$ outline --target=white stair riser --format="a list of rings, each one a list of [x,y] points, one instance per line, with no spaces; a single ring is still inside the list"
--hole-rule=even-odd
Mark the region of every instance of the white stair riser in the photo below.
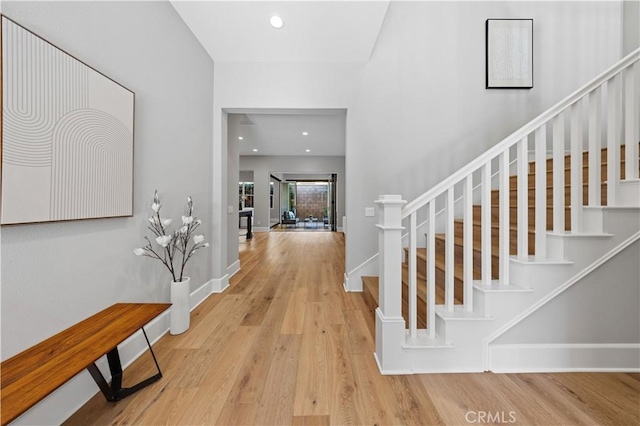
[[[599,253],[603,253],[601,245],[611,245],[612,239],[608,236],[578,237],[567,235],[548,234],[547,239],[547,253],[549,258],[559,260],[572,260],[578,258],[594,259]]]
[[[633,181],[622,181],[620,184],[620,201],[619,205],[623,205],[636,206],[640,204],[640,180],[635,180]]]
[[[510,269],[510,283],[516,285],[526,288],[535,288],[537,292],[536,284],[547,282],[555,277],[562,278],[566,278],[570,277],[571,269],[571,264],[553,264],[531,263],[522,263],[511,260]]]

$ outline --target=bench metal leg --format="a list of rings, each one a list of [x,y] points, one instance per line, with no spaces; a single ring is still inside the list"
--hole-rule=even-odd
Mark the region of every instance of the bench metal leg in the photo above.
[[[162,373],[144,328],[141,328],[158,371],[158,373],[129,388],[122,388],[122,376],[123,372],[117,346],[107,353],[107,358],[112,379],[110,386],[94,362],[87,369],[107,400],[111,402],[118,401],[159,380],[162,376]]]

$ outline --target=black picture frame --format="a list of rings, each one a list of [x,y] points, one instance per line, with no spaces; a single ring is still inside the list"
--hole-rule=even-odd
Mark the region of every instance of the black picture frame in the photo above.
[[[506,19],[488,18],[485,24],[485,77],[486,89],[532,89],[534,72],[533,38],[533,18],[510,18]]]

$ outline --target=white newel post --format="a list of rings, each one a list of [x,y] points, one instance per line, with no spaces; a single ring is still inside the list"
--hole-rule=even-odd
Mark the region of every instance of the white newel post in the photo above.
[[[406,325],[402,315],[402,268],[402,225],[401,216],[402,206],[407,202],[402,200],[400,195],[381,195],[379,200],[375,202],[378,206],[379,252],[379,306],[376,310],[376,331],[375,354],[381,373],[386,374],[400,374],[410,372],[410,367],[402,358],[402,346],[405,340],[405,333]]]

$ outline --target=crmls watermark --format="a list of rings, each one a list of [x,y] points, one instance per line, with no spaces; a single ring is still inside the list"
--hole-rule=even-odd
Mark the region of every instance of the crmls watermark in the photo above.
[[[516,422],[516,412],[512,411],[497,411],[493,412],[489,411],[468,411],[465,415],[465,419],[467,423],[474,424],[484,424],[488,423],[497,424],[512,424]]]

